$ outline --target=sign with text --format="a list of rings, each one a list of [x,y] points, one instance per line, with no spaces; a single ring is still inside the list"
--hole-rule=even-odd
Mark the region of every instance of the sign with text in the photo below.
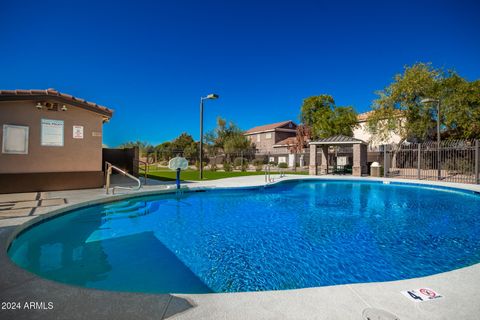
[[[82,126],[74,125],[73,128],[73,139],[83,139],[84,137],[84,127]]]
[[[65,121],[61,120],[41,119],[41,146],[64,146],[64,122]]]
[[[417,289],[404,291],[401,292],[404,296],[411,300],[415,302],[422,302],[429,301],[441,298],[443,298],[444,297],[437,292],[431,289],[427,288],[421,288]]]

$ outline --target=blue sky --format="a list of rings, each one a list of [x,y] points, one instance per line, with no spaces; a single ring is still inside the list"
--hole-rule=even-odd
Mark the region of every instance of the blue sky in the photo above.
[[[129,140],[145,140],[155,144],[172,139],[185,130],[198,138],[198,113],[199,97],[215,91],[221,97],[216,101],[207,101],[205,119],[207,130],[214,127],[216,117],[220,115],[234,121],[243,129],[258,125],[291,119],[297,120],[303,98],[324,93],[331,94],[339,105],[352,105],[359,113],[368,110],[377,90],[384,88],[403,67],[419,61],[429,61],[439,67],[453,68],[469,80],[480,79],[480,2],[475,1],[242,1],[15,1],[0,0],[0,89],[37,89],[52,88],[116,109],[112,121],[104,126],[104,143],[112,147]]]

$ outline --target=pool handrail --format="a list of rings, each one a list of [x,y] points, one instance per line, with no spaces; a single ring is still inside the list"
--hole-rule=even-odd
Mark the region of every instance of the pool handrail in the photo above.
[[[115,194],[115,189],[131,190],[138,191],[141,187],[141,183],[140,179],[117,167],[106,161],[105,164],[105,178],[106,182],[105,186],[106,190],[106,194],[109,194],[110,184],[110,177],[113,169],[133,180],[137,182],[137,186],[133,187],[129,187],[115,186],[112,189],[112,194]]]

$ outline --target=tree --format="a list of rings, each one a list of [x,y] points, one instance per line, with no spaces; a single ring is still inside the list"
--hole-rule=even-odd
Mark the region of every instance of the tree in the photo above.
[[[142,156],[146,156],[151,152],[153,152],[153,146],[151,146],[148,142],[144,142],[140,141],[136,140],[138,141],[131,141],[123,143],[118,146],[118,148],[129,148],[138,147],[139,149],[139,155]]]
[[[315,139],[320,138],[324,138],[335,135],[340,135],[353,136],[353,130],[357,125],[357,115],[353,108],[349,106],[344,107],[335,105],[335,102],[332,96],[323,94],[323,95],[309,97],[304,100],[301,109],[300,119],[303,124],[310,128],[312,138]]]
[[[218,116],[217,121],[217,127],[213,131],[206,134],[206,138],[208,145],[216,151],[222,151],[225,153],[232,153],[250,150],[252,149],[251,143],[248,138],[243,135],[243,131],[233,122],[228,122],[224,119]]]
[[[184,132],[179,136],[171,142],[171,146],[170,147],[174,155],[181,153],[186,158],[189,160],[198,160],[198,147],[197,142],[195,142],[192,136]]]
[[[436,134],[437,118],[436,103],[425,104],[420,101],[425,98],[439,99],[441,103],[440,117],[442,137],[457,138],[480,138],[480,81],[468,82],[453,71],[435,68],[429,63],[418,63],[411,66],[405,66],[403,74],[397,74],[390,85],[377,93],[378,97],[374,102],[372,107],[373,111],[368,120],[368,129],[372,135],[380,140],[386,140],[393,134],[399,135],[402,142],[406,140],[419,141],[435,139]]]
[[[170,142],[164,142],[161,144],[156,146],[155,149],[158,159],[165,161],[171,159],[174,155],[173,156],[172,143]]]
[[[301,124],[297,126],[296,131],[295,143],[290,147],[290,151],[293,153],[299,153],[303,152],[304,149],[311,138],[311,132],[310,127],[304,124]]]

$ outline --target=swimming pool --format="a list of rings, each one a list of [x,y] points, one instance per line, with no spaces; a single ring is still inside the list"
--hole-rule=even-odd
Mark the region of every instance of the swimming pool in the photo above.
[[[12,242],[8,254],[16,264],[40,276],[64,283],[98,289],[156,293],[195,293],[279,290],[352,283],[397,280],[430,275],[474,264],[480,262],[480,195],[467,191],[414,185],[351,181],[306,180],[285,182],[265,188],[217,190],[139,197],[112,203],[81,208],[38,224],[24,231]]]

